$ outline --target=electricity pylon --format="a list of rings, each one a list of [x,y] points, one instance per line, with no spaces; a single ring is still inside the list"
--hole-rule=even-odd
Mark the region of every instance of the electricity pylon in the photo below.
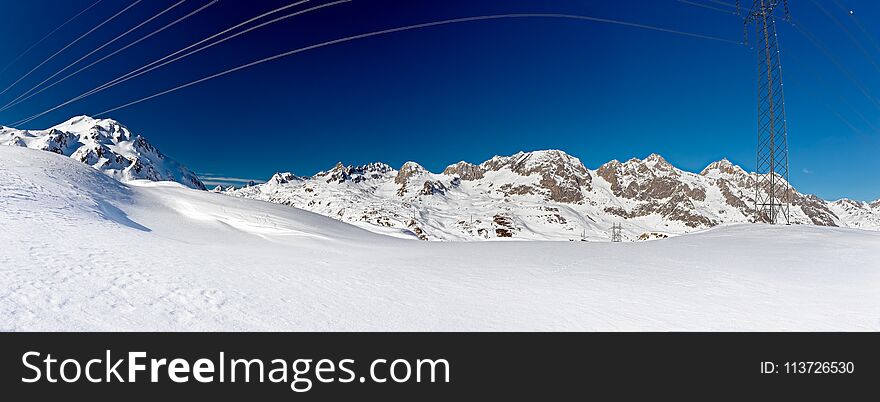
[[[758,70],[759,76],[758,128],[756,156],[755,201],[755,221],[774,224],[779,223],[790,224],[791,187],[789,183],[789,169],[786,120],[785,116],[781,61],[774,13],[781,5],[784,9],[784,16],[788,21],[790,17],[787,0],[754,0],[752,7],[745,16],[744,30],[753,23],[756,29],[756,46],[759,62]]]
[[[622,242],[622,224],[613,224],[611,237],[611,241],[614,242]]]

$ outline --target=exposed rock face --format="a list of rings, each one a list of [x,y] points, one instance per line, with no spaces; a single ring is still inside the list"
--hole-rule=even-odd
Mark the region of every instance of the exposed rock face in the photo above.
[[[622,164],[618,161],[614,161],[604,164],[598,169],[597,174],[610,183],[615,196],[642,201],[651,200],[667,199],[676,193],[683,192],[695,198],[705,197],[705,193],[699,189],[693,189],[679,179],[681,172],[674,168],[659,155],[653,154],[643,161],[635,158]]]
[[[838,216],[830,209],[825,201],[813,195],[802,195],[792,191],[792,196],[791,205],[799,207],[809,218],[813,224],[821,226],[831,226],[836,227],[839,220]]]
[[[642,160],[632,159],[624,163],[614,160],[603,165],[597,171],[597,175],[607,182],[614,196],[637,202],[636,206],[629,212],[619,207],[607,207],[606,212],[619,216],[628,218],[641,217],[656,214],[668,219],[681,222],[693,228],[717,225],[718,221],[695,212],[698,208],[693,203],[705,201],[707,196],[705,188],[683,177],[686,173],[675,168],[659,155],[653,154]]]
[[[448,189],[444,184],[438,181],[429,180],[424,182],[422,190],[420,192],[421,195],[442,195],[446,193]]]
[[[507,183],[500,186],[497,191],[501,192],[506,197],[518,195],[530,195],[539,194],[538,190],[534,186],[526,185],[516,185],[509,183]]]
[[[640,235],[638,239],[640,241],[646,241],[651,240],[664,239],[669,237],[670,236],[664,233],[654,232],[645,232]]]
[[[749,205],[753,204],[754,198],[748,198],[742,190],[737,191],[731,188],[731,186],[727,180],[718,178],[715,183],[719,189],[727,204],[736,208],[745,215],[749,213]],[[747,203],[747,200],[752,202]]]
[[[613,160],[604,164],[597,169],[597,175],[602,178],[611,185],[610,187],[615,196],[621,196],[623,189],[621,183],[621,179],[623,168],[622,164],[617,160]]]
[[[48,132],[39,143],[40,143],[38,149],[64,155],[68,155],[77,148],[78,142],[78,137],[74,134],[61,131],[53,128],[48,131]]]
[[[455,164],[448,166],[442,173],[451,176],[456,176],[465,181],[472,181],[484,178],[484,171],[482,167],[466,162],[462,161]]]
[[[501,157],[497,156],[479,166],[486,171],[499,171],[507,169],[522,176],[530,176],[534,175],[539,177],[539,186],[547,195],[548,200],[567,203],[581,203],[584,199],[584,193],[590,191],[592,178],[589,172],[578,159],[558,150],[550,150],[525,153],[521,152],[510,157]]]
[[[516,230],[513,220],[510,217],[498,214],[493,217],[493,222],[496,226],[495,232],[497,237],[504,238],[514,237],[513,236]]]
[[[427,170],[417,163],[413,162],[406,162],[400,169],[395,177],[394,182],[399,185],[397,192],[398,196],[402,197],[406,195],[408,187],[412,178],[422,176],[428,173]],[[436,192],[432,190],[437,186],[430,186],[426,183],[425,187],[419,191],[419,194],[428,195],[432,195]],[[445,189],[441,192],[445,193]]]
[[[404,185],[408,184],[410,178],[414,176],[423,174],[427,172],[422,166],[415,162],[406,162],[400,169],[397,174],[394,181],[400,185]]]

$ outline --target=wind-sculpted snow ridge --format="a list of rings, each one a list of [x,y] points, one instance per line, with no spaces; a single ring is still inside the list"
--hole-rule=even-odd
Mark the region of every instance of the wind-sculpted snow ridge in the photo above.
[[[639,243],[579,242],[426,242],[382,236],[327,217],[287,206],[194,190],[172,182],[133,181],[125,184],[70,158],[26,148],[0,146],[0,331],[701,331],[880,331],[880,232],[809,225],[733,225],[657,241]],[[392,198],[402,186],[413,200],[437,179],[426,199],[444,198],[470,207],[479,203],[455,197],[462,187],[472,185],[505,203],[493,187],[464,180],[450,188],[452,178],[423,172],[413,163],[404,175],[375,164],[323,174],[320,180],[302,180],[314,188],[317,181],[348,196],[338,179],[356,188],[370,188],[382,177],[390,183],[374,190]],[[486,177],[506,177],[539,192],[541,177],[522,177],[505,168],[485,172]],[[522,215],[509,214],[494,218],[514,231]],[[281,186],[299,182],[294,175],[281,175]],[[593,174],[593,188],[607,185]],[[554,196],[548,189],[535,199]],[[447,193],[434,192],[441,184]]]
[[[634,158],[625,162],[611,161],[594,170],[587,169],[578,159],[559,150],[519,152],[511,156],[496,156],[480,164],[461,162],[448,166],[441,174],[431,173],[416,162],[407,162],[398,171],[381,162],[365,166],[346,166],[339,162],[332,170],[312,176],[283,181],[278,174],[265,184],[222,191],[230,195],[273,202],[305,209],[383,233],[393,232],[426,240],[468,240],[511,239],[608,241],[612,224],[623,223],[625,240],[658,239],[727,224],[749,222],[752,218],[754,195],[753,175],[725,159],[710,164],[699,174],[684,171],[675,167],[658,154],[651,154],[643,160]],[[873,229],[880,229],[880,205],[844,200],[833,202],[794,192],[791,212],[793,223]]]
[[[33,148],[68,156],[124,181],[142,179],[154,181],[175,181],[188,187],[205,190],[205,186],[196,175],[184,166],[163,154],[144,138],[134,134],[126,127],[111,119],[96,119],[86,116],[77,116],[63,123],[46,130],[21,130],[0,126],[0,145],[6,145]]]

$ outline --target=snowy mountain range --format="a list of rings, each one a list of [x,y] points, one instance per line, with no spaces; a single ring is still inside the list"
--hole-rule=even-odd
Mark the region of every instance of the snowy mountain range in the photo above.
[[[0,126],[0,145],[18,146],[43,150],[67,156],[91,166],[123,181],[142,179],[154,181],[176,181],[189,187],[204,190],[205,187],[198,176],[181,164],[163,154],[144,138],[138,135],[133,135],[129,129],[112,119],[96,119],[86,116],[78,116],[46,130],[22,130]]]
[[[577,158],[557,149],[498,156],[479,164],[460,162],[449,166],[441,173],[431,173],[415,162],[407,162],[398,170],[380,162],[357,167],[338,164],[333,168],[310,177],[279,173],[263,184],[237,189],[215,188],[215,192],[289,205],[336,218],[380,233],[431,240],[477,240],[507,238],[542,240],[609,240],[612,224],[622,223],[624,240],[646,240],[701,230],[720,225],[751,221],[754,202],[753,176],[725,159],[713,163],[697,174],[676,168],[659,155],[653,154],[642,160],[611,161],[594,170],[586,168]],[[830,202],[794,191],[791,213],[793,223],[880,230],[880,201],[866,203],[846,199]]]
[[[754,201],[753,176],[725,159],[712,163],[698,174],[678,169],[657,154],[624,162],[613,160],[591,171],[576,158],[558,149],[497,156],[479,164],[459,162],[436,174],[411,161],[396,169],[382,162],[356,166],[340,164],[310,177],[278,172],[265,183],[241,188],[214,188],[214,192],[292,206],[324,215],[382,234],[426,240],[485,240],[490,239],[583,240],[608,241],[612,224],[623,224],[623,240],[646,240],[702,230],[719,225],[751,221]],[[45,150],[73,158],[121,180],[175,181],[193,189],[206,189],[198,176],[154,147],[148,141],[114,120],[78,116],[51,128],[37,131],[0,127],[0,144]],[[791,213],[793,223],[880,230],[880,200],[870,203],[845,199],[829,202],[814,196],[794,192]]]
[[[736,224],[660,241],[632,243],[586,242],[427,242],[383,236],[328,217],[287,206],[191,189],[177,183],[140,180],[123,183],[67,156],[27,148],[0,147],[0,331],[877,331],[880,300],[880,232],[804,225]],[[387,176],[391,198],[401,186],[380,165],[356,172],[345,169],[303,182],[314,188],[319,181],[331,189],[344,188],[362,176],[364,185]],[[410,177],[404,197],[413,197],[427,187]],[[595,190],[602,180],[594,177],[591,185]],[[508,173],[484,172],[485,177]]]

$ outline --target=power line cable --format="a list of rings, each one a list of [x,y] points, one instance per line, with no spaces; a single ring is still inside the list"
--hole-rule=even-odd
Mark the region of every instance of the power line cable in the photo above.
[[[706,39],[735,44],[741,43],[721,38],[635,23],[580,15],[560,14],[500,14],[452,19],[412,25],[361,34],[324,42],[317,44],[289,51],[255,61],[208,76],[134,101],[101,112],[95,115],[101,115],[130,106],[206,81],[263,63],[311,50],[345,42],[398,32],[436,26],[476,21],[511,18],[555,18],[583,20],[621,25]]]
[[[717,0],[704,0],[711,3],[727,6],[737,9],[738,9],[738,5],[734,4],[728,2]]]
[[[223,34],[247,24],[267,15],[307,2],[309,0],[303,0],[260,15],[198,42],[123,75],[54,107],[15,123],[28,122],[43,115],[74,102],[129,80],[153,70],[181,59],[211,47],[248,32],[285,19],[323,8],[345,3],[352,1],[350,0],[339,0],[334,2],[322,4],[318,6],[288,14],[250,28],[206,45],[184,54],[173,59],[157,65],[157,63],[168,58]]]
[[[842,11],[848,13],[853,21],[857,27],[864,35],[873,46],[878,53],[880,53],[880,44],[872,33],[869,32],[861,22],[856,13],[854,13],[849,9],[847,8],[837,0],[832,0]]]
[[[301,0],[272,10],[252,18],[233,26],[165,56],[120,76],[103,84],[42,112],[25,119],[29,122],[33,118],[38,117],[64,106],[116,85],[121,82],[125,81],[138,75],[146,69],[183,52],[250,23],[272,14],[300,5],[310,0]],[[174,59],[179,60],[180,58]]]
[[[820,50],[820,51],[860,92],[880,110],[880,103],[870,92],[865,85],[852,74],[852,72],[843,65],[826,46],[821,43],[816,37],[804,28],[801,24],[794,20],[792,20],[792,26],[799,32],[806,37],[811,44]]]
[[[880,72],[880,66],[870,54],[841,21],[820,4],[814,0],[810,0],[815,6],[838,26],[847,36],[850,40],[860,51],[871,64]]]
[[[98,0],[87,7],[63,23],[59,25],[53,30],[34,43],[23,52],[16,57],[8,63],[0,70],[0,74],[4,72],[11,66],[36,47],[62,28],[89,10],[101,2],[103,0]]]
[[[11,88],[24,79],[40,67],[42,66],[59,54],[93,32],[114,19],[119,15],[141,2],[143,0],[136,0],[135,2],[125,8],[99,24],[88,31],[68,44],[32,69],[25,74],[2,91],[0,91],[0,96]]]
[[[738,15],[736,12],[704,4],[694,2],[687,0],[676,0],[680,3],[684,4],[703,8],[727,14]]]
[[[187,0],[179,0],[178,2],[154,15],[125,32],[104,43],[100,46],[66,66],[23,93],[16,98],[1,107],[0,106],[0,111],[3,111],[7,109],[14,103],[23,97],[26,96],[47,82],[90,56],[115,42],[141,27],[180,5]]]
[[[104,87],[108,87],[113,85],[117,82],[126,78],[134,74],[142,71],[172,57],[218,37],[224,34],[239,28],[252,22],[264,17],[308,2],[310,0],[302,0],[275,9],[252,18],[201,40],[188,46],[147,64],[106,83],[92,90],[93,91],[99,90]]]
[[[122,79],[118,79],[113,82],[95,90],[91,94],[102,91],[111,87],[172,63],[189,56],[220,44],[226,41],[260,28],[282,21],[289,18],[327,7],[349,2],[353,0],[338,0],[334,2],[328,3],[302,10],[276,18],[246,29],[229,36],[210,43],[191,51],[156,65],[132,75],[128,75]]]
[[[864,116],[857,108],[838,92],[831,92],[837,99],[836,105],[841,105],[857,116],[863,123],[869,127],[871,131],[878,132],[878,127]],[[831,83],[825,78],[825,74],[819,73],[808,74],[814,80],[812,84],[818,82],[822,83],[826,90],[840,87]],[[794,65],[801,66],[806,66],[810,64],[804,62],[795,54],[789,51],[786,56],[794,61]],[[824,99],[824,97],[819,96],[810,88],[802,82],[800,82],[799,86],[808,90],[817,99]],[[787,75],[787,79],[795,79],[791,74]]]
[[[105,56],[73,72],[29,95],[1,109],[0,111],[10,108],[35,96],[57,85],[71,77],[109,58],[147,39],[179,23],[217,3],[220,0],[212,0],[212,1],[169,23],[164,26]]]

